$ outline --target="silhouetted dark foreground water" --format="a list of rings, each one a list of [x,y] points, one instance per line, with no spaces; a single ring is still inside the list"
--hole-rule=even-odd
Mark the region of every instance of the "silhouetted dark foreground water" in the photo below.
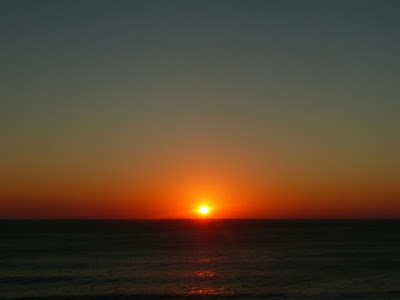
[[[196,220],[140,221],[136,220],[88,221],[0,221],[0,299],[26,298],[33,299],[199,299],[400,299],[400,220],[395,220],[340,220],[336,221],[300,220]]]

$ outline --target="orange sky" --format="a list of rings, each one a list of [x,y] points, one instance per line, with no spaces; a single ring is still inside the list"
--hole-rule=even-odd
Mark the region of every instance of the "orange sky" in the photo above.
[[[196,218],[200,217],[197,211],[200,206],[206,205],[212,208],[208,218],[397,218],[400,214],[399,192],[396,186],[385,185],[380,188],[376,182],[372,185],[365,181],[356,185],[354,181],[346,186],[343,182],[330,183],[314,180],[312,184],[302,181],[303,185],[285,180],[254,178],[243,172],[233,174],[231,170],[225,174],[211,171],[204,175],[199,168],[196,172],[176,172],[172,170],[166,174],[141,176],[106,178],[97,181],[85,180],[79,176],[75,179],[55,176],[51,178],[31,178],[31,181],[11,180],[7,186],[2,182],[2,200],[0,204],[0,218]]]

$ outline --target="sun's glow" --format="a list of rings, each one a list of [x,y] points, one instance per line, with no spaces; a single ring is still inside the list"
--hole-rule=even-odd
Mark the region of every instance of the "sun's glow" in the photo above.
[[[210,208],[206,206],[202,206],[199,208],[199,212],[204,215],[209,213],[210,209]]]

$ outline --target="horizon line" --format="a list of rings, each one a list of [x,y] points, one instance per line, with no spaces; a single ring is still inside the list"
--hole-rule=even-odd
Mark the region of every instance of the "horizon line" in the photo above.
[[[212,221],[249,220],[255,220],[253,221],[262,220],[290,220],[294,221],[297,220],[301,221],[302,220],[317,221],[352,220],[400,220],[400,217],[394,218],[363,218],[357,217],[359,218],[0,218],[0,221]]]

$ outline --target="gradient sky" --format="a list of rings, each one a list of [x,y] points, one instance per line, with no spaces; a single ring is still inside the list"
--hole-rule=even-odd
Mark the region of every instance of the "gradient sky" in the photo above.
[[[0,140],[0,218],[190,218],[198,205],[205,203],[213,207],[213,218],[307,218],[400,217],[400,1],[31,1],[1,1],[0,8],[1,69]]]

